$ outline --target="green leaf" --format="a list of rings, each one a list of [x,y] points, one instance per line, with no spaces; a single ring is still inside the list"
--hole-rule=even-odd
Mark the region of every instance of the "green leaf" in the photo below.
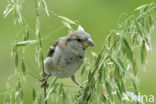
[[[122,99],[122,95],[119,91],[118,89],[117,91],[117,95],[119,100],[121,101]]]
[[[86,68],[86,66],[85,64],[82,68],[80,75],[81,73],[81,75],[85,72]]]
[[[141,63],[144,64],[145,62],[145,54],[146,56],[145,52],[146,54],[145,45],[145,41],[143,41],[141,51]]]
[[[18,13],[14,16],[18,15],[16,16],[18,17],[16,17],[18,21],[18,23],[23,23],[23,21],[21,11],[22,7],[20,3],[19,5],[18,2],[15,7],[16,8],[16,12],[14,13]]]
[[[95,64],[96,67],[98,67],[98,65],[99,65],[102,58],[102,53],[100,53],[96,59]]]
[[[108,80],[105,80],[105,84],[106,86],[107,92],[111,100],[112,102],[113,100],[112,92],[110,84]]]
[[[133,84],[136,96],[137,95],[139,94],[139,88],[135,77],[133,80]]]
[[[145,5],[142,5],[136,8],[136,10],[144,11],[148,6],[148,4],[143,4]]]
[[[66,95],[64,89],[62,89],[62,97],[63,101],[66,101]]]
[[[15,58],[15,65],[17,69],[18,66],[18,53],[16,51]]]
[[[124,63],[121,59],[121,57],[118,57],[118,62],[121,69],[122,67],[123,71],[125,68]]]
[[[149,25],[152,26],[153,26],[153,18],[151,14],[148,19],[149,19]]]
[[[21,64],[22,68],[22,71],[25,76],[26,68],[24,61],[24,58],[22,58],[22,66]]]
[[[15,98],[15,103],[18,103],[23,104],[24,103],[23,92],[19,78],[16,85]]]
[[[34,104],[42,104],[41,98],[42,100],[41,95],[41,94],[42,93],[38,92],[36,93],[36,97],[33,103]]]
[[[35,33],[37,37],[39,36],[40,32],[40,18],[41,17],[37,16],[36,21],[36,32]]]
[[[66,22],[63,22],[64,25],[70,30],[72,30],[72,28],[70,24]]]
[[[48,88],[54,87],[53,86],[57,80],[57,77],[54,77],[51,82]]]
[[[44,101],[47,101],[50,95],[54,92],[58,85],[54,83],[57,81],[57,77],[54,77],[51,82],[47,90],[47,95]]]
[[[29,30],[28,24],[25,29],[25,32],[23,40],[25,41],[29,39],[29,33],[30,35]]]
[[[58,90],[58,94],[61,95],[63,87],[63,83],[62,82]]]
[[[67,97],[68,104],[73,104],[71,92],[69,91],[68,90],[66,95]]]
[[[53,87],[49,89],[47,95],[45,99],[45,101],[47,101],[50,95],[54,92],[57,87],[57,84],[53,85]]]
[[[47,15],[49,16],[50,15],[48,9],[47,4],[45,0],[42,0],[42,4]]]
[[[140,25],[142,24],[136,21],[136,25],[137,29],[136,27],[138,33],[140,34],[138,35],[144,36],[144,33],[142,29],[143,27]]]
[[[92,51],[91,53],[94,58],[96,59],[98,57],[96,53]]]
[[[69,30],[73,30],[71,24],[78,25],[76,23],[68,18],[62,16],[58,16],[58,17],[62,22]]]
[[[3,15],[4,13],[4,18],[6,18],[12,11],[13,13],[13,11],[15,8],[15,6],[11,4],[8,4],[6,9],[4,10]]]
[[[68,18],[63,16],[58,16],[58,18],[59,18],[64,22],[69,23],[67,24],[72,24],[76,25],[76,23]]]
[[[98,73],[99,73],[99,78],[98,78],[101,82],[104,76],[103,72],[104,70],[104,64],[102,64]]]
[[[123,39],[123,41],[127,49],[127,56],[129,59],[129,60],[133,61],[133,53],[131,48],[127,40],[125,39]]]
[[[34,88],[33,89],[32,93],[32,97],[33,103],[35,101],[36,97],[36,92]]]
[[[15,46],[24,46],[34,44],[38,42],[38,40],[26,40],[28,41],[23,41],[15,43]]]
[[[135,61],[133,61],[132,65],[133,63],[132,67],[133,65],[133,70],[135,77],[137,74],[137,66]]]

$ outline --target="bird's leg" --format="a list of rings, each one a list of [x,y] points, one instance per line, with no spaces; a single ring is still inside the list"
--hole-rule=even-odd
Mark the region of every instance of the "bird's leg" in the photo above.
[[[77,82],[76,77],[74,74],[73,76],[71,76],[72,81],[77,84],[80,88],[84,88]]]
[[[51,75],[52,74],[48,74],[48,76],[47,74],[43,80],[42,78],[43,83],[42,81],[41,88],[46,85],[47,81],[47,80]]]
[[[43,82],[45,78],[43,77],[47,76],[47,74],[42,72],[40,74],[41,79],[39,80]]]

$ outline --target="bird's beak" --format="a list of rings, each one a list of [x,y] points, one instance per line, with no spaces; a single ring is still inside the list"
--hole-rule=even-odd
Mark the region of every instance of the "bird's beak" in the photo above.
[[[94,46],[94,41],[90,38],[89,37],[88,41],[87,41],[89,46]]]
[[[87,40],[82,42],[82,45],[86,47],[89,46],[94,46],[94,43],[92,39],[90,38]]]

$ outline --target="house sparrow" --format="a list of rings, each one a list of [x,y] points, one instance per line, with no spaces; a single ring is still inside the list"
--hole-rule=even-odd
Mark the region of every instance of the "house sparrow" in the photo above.
[[[90,35],[86,32],[85,32],[83,28],[79,26],[77,30],[68,34],[66,37],[62,37],[54,42],[54,43],[50,48],[46,58],[44,61],[44,64],[45,72],[47,75],[41,86],[42,87],[43,87],[47,80],[49,76],[56,76],[59,78],[66,78],[71,77],[71,78],[77,85],[81,87],[79,83],[77,81],[75,75],[76,71],[77,71],[84,61],[85,55],[85,51],[88,46],[94,46],[94,44],[93,40],[92,40]]]

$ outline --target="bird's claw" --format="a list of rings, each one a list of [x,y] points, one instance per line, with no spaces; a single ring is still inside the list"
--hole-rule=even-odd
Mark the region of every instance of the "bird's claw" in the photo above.
[[[41,88],[45,86],[46,86],[47,82],[47,80],[43,80],[42,84],[41,85],[40,84]]]
[[[47,85],[47,81],[50,76],[50,74],[49,74],[40,80],[42,81],[41,88]]]

